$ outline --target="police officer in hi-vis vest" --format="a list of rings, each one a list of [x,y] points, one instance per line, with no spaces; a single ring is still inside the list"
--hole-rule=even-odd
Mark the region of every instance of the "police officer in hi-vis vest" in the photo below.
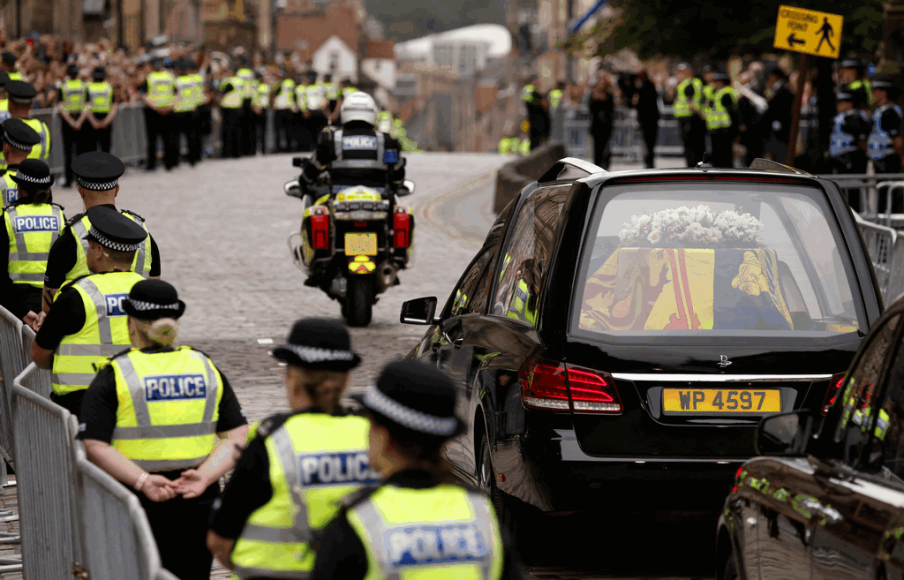
[[[18,318],[28,321],[34,320],[41,311],[41,294],[48,255],[52,245],[62,231],[65,220],[62,207],[49,201],[54,180],[46,163],[36,159],[25,159],[11,179],[18,185],[18,199],[5,207],[2,213],[6,235],[0,236],[0,271],[6,272],[7,276],[0,275],[0,303]]]
[[[280,70],[279,76],[280,80],[275,89],[275,96],[273,105],[274,114],[275,145],[278,153],[294,151],[294,119],[296,107],[295,82],[284,70]]]
[[[695,167],[702,158],[705,148],[706,123],[703,117],[704,95],[704,86],[702,80],[696,77],[692,68],[689,63],[680,63],[676,70],[676,75],[680,80],[676,90],[675,100],[673,104],[674,117],[680,123],[687,167]]]
[[[84,392],[95,376],[95,364],[130,346],[128,332],[122,302],[134,284],[144,278],[129,269],[139,244],[146,236],[144,229],[112,208],[106,207],[93,207],[87,212],[91,222],[88,240],[87,264],[90,273],[64,285],[56,296],[47,315],[43,318],[31,349],[31,358],[40,369],[52,369],[52,400],[75,415],[79,415]]]
[[[235,66],[230,64],[230,75],[219,86],[220,99],[219,104],[222,117],[221,128],[221,158],[237,158],[241,156],[241,146],[243,127],[243,105],[245,90],[245,82],[235,74]]]
[[[24,81],[8,81],[6,85],[9,99],[9,112],[12,118],[21,119],[39,134],[40,142],[37,146],[33,147],[28,157],[39,159],[49,162],[51,142],[50,131],[46,123],[38,119],[30,118],[37,92],[34,86]]]
[[[876,174],[893,174],[902,172],[902,156],[904,156],[904,135],[902,135],[902,122],[904,115],[900,106],[896,104],[898,89],[891,75],[875,75],[872,84],[872,95],[876,108],[872,116],[872,127],[868,139],[868,154]],[[904,205],[900,197],[895,197],[891,212],[896,213],[904,212]],[[886,212],[887,197],[882,190],[879,197],[879,212]]]
[[[106,81],[106,72],[104,67],[96,67],[92,74],[93,81],[87,84],[87,96],[86,117],[91,129],[87,132],[84,150],[86,152],[99,150],[109,154],[111,147],[112,123],[118,112],[118,105],[115,100],[112,85]]]
[[[716,72],[712,76],[713,98],[710,106],[706,114],[706,125],[710,136],[711,146],[711,162],[714,167],[729,168],[733,167],[733,142],[738,133],[737,106],[737,91],[729,85],[730,78],[726,73]]]
[[[84,441],[87,458],[127,486],[134,489],[146,513],[159,550],[162,566],[181,580],[209,580],[213,558],[205,546],[209,513],[219,492],[219,479],[235,466],[236,446],[243,444],[249,427],[231,385],[206,355],[187,346],[173,347],[178,331],[177,321],[186,308],[171,285],[158,279],[137,282],[121,303],[132,347],[101,363],[82,404],[79,438]]]
[[[369,458],[372,466],[384,479],[379,486],[365,489],[344,499],[340,513],[324,531],[315,545],[317,554],[312,580],[342,579],[349,580],[416,577],[420,579],[475,578],[490,580],[519,578],[513,550],[503,542],[493,504],[484,494],[466,489],[458,485],[442,453],[443,444],[466,428],[462,420],[456,416],[456,391],[452,380],[436,369],[410,359],[388,364],[382,371],[375,384],[369,387],[361,399],[369,420]]]
[[[287,363],[285,382],[291,413],[272,415],[252,430],[252,437],[215,509],[208,535],[208,546],[221,563],[243,579],[307,578],[314,564],[313,538],[339,510],[341,499],[364,485],[378,482],[378,476],[368,464],[368,422],[362,417],[343,414],[339,403],[349,381],[349,371],[359,364],[361,358],[351,350],[349,332],[340,324],[329,320],[312,318],[296,321],[285,345],[273,351],[273,356]]]
[[[181,135],[185,135],[188,154],[189,165],[193,166],[200,160],[201,139],[199,131],[199,125],[196,119],[196,111],[201,100],[198,93],[204,89],[191,72],[195,64],[181,58],[176,64],[176,69],[179,75],[176,79],[176,96],[174,102],[174,112],[175,128],[178,133],[177,142],[181,139]],[[178,147],[181,149],[181,142]]]
[[[153,69],[139,88],[145,106],[144,113],[147,142],[147,155],[145,167],[149,171],[155,169],[157,157],[157,141],[159,136],[163,139],[164,149],[164,164],[167,171],[178,164],[178,147],[176,142],[178,135],[175,130],[172,113],[175,94],[175,80],[171,72],[164,69],[164,60],[156,58],[150,63]]]
[[[871,123],[866,113],[856,107],[857,94],[841,88],[836,94],[836,109],[837,113],[833,120],[833,127],[830,139],[829,158],[833,174],[866,174],[868,160],[866,154],[867,144],[867,137],[870,131]],[[860,188],[851,188],[845,190],[850,206],[856,211],[860,211]]]
[[[3,142],[2,147],[3,156],[9,162],[4,170],[0,171],[0,203],[6,205],[15,201],[18,197],[18,184],[13,178],[17,172],[19,165],[27,159],[32,149],[40,143],[40,136],[21,119],[9,119],[2,123]]]
[[[78,78],[79,72],[78,66],[74,64],[69,64],[66,70],[66,79],[60,84],[57,107],[62,121],[61,125],[64,156],[64,170],[65,180],[63,184],[65,188],[71,187],[73,179],[71,163],[74,156],[83,152],[81,142],[83,124],[88,112],[84,110],[87,99],[86,84]]]
[[[126,170],[124,164],[113,155],[101,152],[92,152],[81,155],[74,160],[72,166],[77,179],[78,189],[86,211],[71,218],[63,232],[51,249],[44,281],[44,312],[48,311],[57,291],[65,281],[89,274],[87,260],[89,234],[92,224],[87,211],[98,206],[106,207],[115,210],[115,199],[119,191],[118,180]],[[139,244],[130,268],[145,278],[159,278],[161,270],[159,249],[152,236],[148,233],[142,217],[128,210],[121,210],[124,216],[141,226],[145,232],[145,237]]]

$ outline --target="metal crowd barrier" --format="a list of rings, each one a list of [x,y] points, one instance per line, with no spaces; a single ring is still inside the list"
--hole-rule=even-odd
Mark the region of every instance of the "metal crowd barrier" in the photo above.
[[[14,462],[12,395],[12,388],[15,378],[26,366],[23,350],[22,332],[23,322],[4,308],[0,306],[0,376],[2,376],[2,385],[0,385],[0,477],[0,484],[7,485],[7,464]]]
[[[44,397],[49,398],[52,391],[52,371],[35,368],[29,380],[29,387],[34,392]],[[35,332],[27,325],[23,325],[22,330],[22,335],[23,351],[25,359],[23,368],[31,363],[30,350],[35,337]]]
[[[889,227],[869,222],[855,212],[854,215],[872,262],[883,299],[886,306],[896,299],[904,290],[904,273],[901,268],[904,264],[904,237],[899,236],[895,230]]]

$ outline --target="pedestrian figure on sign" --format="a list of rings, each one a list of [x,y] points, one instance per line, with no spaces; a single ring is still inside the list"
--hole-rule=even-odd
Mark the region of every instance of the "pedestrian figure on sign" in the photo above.
[[[836,50],[830,39],[834,33],[832,26],[828,23],[828,19],[824,17],[824,23],[822,27],[817,31],[822,33],[822,37],[819,42],[817,46],[817,53],[821,47],[823,42],[827,42],[832,51]]]

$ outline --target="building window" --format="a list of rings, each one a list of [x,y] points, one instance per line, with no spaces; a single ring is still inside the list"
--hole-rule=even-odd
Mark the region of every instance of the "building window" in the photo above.
[[[338,70],[340,66],[340,53],[337,51],[331,51],[329,54],[329,68],[332,70]]]

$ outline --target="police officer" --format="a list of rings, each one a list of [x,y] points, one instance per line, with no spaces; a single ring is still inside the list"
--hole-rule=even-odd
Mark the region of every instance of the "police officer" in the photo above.
[[[49,128],[42,120],[30,118],[30,116],[37,93],[36,89],[30,84],[24,81],[12,80],[7,82],[6,86],[9,99],[9,110],[11,117],[21,119],[38,133],[40,138],[40,145],[33,148],[28,158],[36,158],[48,162],[50,156],[51,140]]]
[[[456,391],[451,379],[435,369],[412,359],[388,364],[382,371],[375,384],[368,388],[361,401],[370,422],[369,453],[371,464],[384,479],[379,486],[364,489],[344,499],[340,513],[324,530],[316,547],[316,558],[312,580],[339,578],[346,580],[397,578],[407,576],[423,579],[476,578],[491,580],[519,577],[513,549],[505,545],[492,503],[485,495],[456,485],[450,469],[442,454],[443,443],[465,430],[465,425],[456,415]]]
[[[842,86],[846,88],[848,92],[855,93],[855,101],[866,107],[867,109],[871,109],[874,105],[870,81],[867,79],[863,79],[864,71],[863,63],[858,59],[846,59],[841,61],[839,68],[839,77]]]
[[[675,100],[673,105],[674,117],[680,122],[685,159],[688,167],[695,167],[702,158],[705,147],[705,137],[706,125],[702,113],[704,101],[703,86],[703,81],[695,76],[694,71],[688,63],[682,63],[677,66],[676,75],[680,80],[677,87]]]
[[[19,164],[17,172],[11,178],[18,186],[18,199],[6,206],[2,212],[6,235],[0,237],[0,270],[8,274],[0,279],[0,302],[18,318],[33,320],[41,310],[41,292],[50,248],[61,232],[65,222],[62,207],[49,201],[54,180],[46,163],[36,159],[26,159]]]
[[[506,313],[507,317],[527,322],[532,325],[536,324],[537,308],[537,302],[539,294],[539,287],[534,281],[534,260],[526,259],[519,268],[518,279]]]
[[[242,107],[240,145],[240,149],[241,155],[248,156],[253,154],[253,144],[255,141],[254,134],[255,128],[252,116],[252,108],[253,98],[257,84],[254,73],[248,66],[247,58],[240,56],[240,66],[235,75],[241,80],[243,93]]]
[[[316,143],[322,130],[330,124],[330,122],[323,108],[327,105],[327,85],[316,81],[316,73],[312,71],[309,74],[309,82],[305,89],[307,98],[308,117],[306,117],[305,126],[310,134],[312,145]]]
[[[71,187],[73,179],[71,167],[73,156],[83,152],[82,137],[83,123],[88,114],[84,109],[87,102],[87,95],[86,84],[78,77],[79,69],[77,65],[71,63],[66,70],[66,79],[60,84],[57,109],[63,121],[61,125],[64,156],[64,171],[65,179],[63,187]]]
[[[277,86],[274,101],[274,120],[275,144],[278,152],[288,152],[294,150],[294,132],[293,127],[296,105],[295,81],[281,70],[281,80]]]
[[[529,124],[530,146],[531,150],[538,148],[543,141],[549,122],[548,113],[545,106],[543,96],[539,91],[537,84],[539,80],[535,78],[533,82],[530,82],[523,87],[521,95],[523,101],[525,105]]]
[[[163,138],[164,150],[164,165],[167,170],[171,169],[178,163],[178,151],[175,137],[179,136],[175,132],[172,113],[175,91],[175,79],[170,71],[164,69],[164,61],[156,57],[151,63],[153,69],[139,88],[145,106],[144,113],[147,141],[147,147],[146,170],[155,170],[157,155],[157,143],[158,137]]]
[[[56,296],[46,318],[42,319],[31,350],[32,359],[39,368],[52,370],[52,400],[78,416],[80,412],[82,398],[94,375],[94,364],[104,361],[106,357],[129,347],[129,332],[121,302],[135,283],[142,280],[141,276],[129,270],[140,242],[144,240],[146,233],[139,225],[110,207],[93,207],[87,212],[92,224],[88,237],[87,265],[90,273],[64,285]]]
[[[550,109],[557,109],[562,103],[566,87],[566,82],[561,80],[557,82],[556,88],[550,91],[547,98]]]
[[[9,79],[6,73],[0,72],[0,123],[10,118],[8,98],[5,86]]]
[[[96,67],[92,74],[93,82],[87,84],[88,103],[86,109],[86,117],[92,128],[86,136],[85,152],[98,150],[109,153],[111,148],[112,123],[118,113],[118,105],[115,100],[112,85],[106,81],[106,72],[104,67]]]
[[[179,60],[176,64],[176,69],[180,73],[176,80],[176,94],[173,112],[175,127],[180,135],[185,135],[188,152],[188,163],[193,167],[200,158],[200,136],[198,132],[199,127],[196,118],[196,112],[199,102],[197,92],[203,89],[191,72],[192,66],[187,60]]]
[[[115,198],[119,191],[118,180],[126,170],[124,164],[113,155],[101,152],[89,152],[76,158],[72,165],[78,184],[78,192],[82,199],[86,211],[71,218],[60,237],[51,248],[44,284],[44,312],[48,311],[58,289],[68,280],[73,280],[89,273],[87,259],[89,248],[89,234],[92,227],[89,210],[99,206],[115,210]],[[129,268],[144,277],[158,278],[161,272],[159,251],[156,243],[147,231],[143,217],[128,210],[121,210],[123,215],[140,226],[145,232]]]
[[[836,107],[837,113],[833,120],[833,128],[830,140],[829,155],[833,174],[865,174],[867,169],[867,157],[866,152],[868,135],[871,127],[871,123],[865,112],[854,107],[855,95],[842,89],[836,93]],[[857,211],[860,207],[860,189],[847,189],[849,205]]]
[[[373,98],[365,93],[357,92],[345,99],[341,111],[342,128],[321,132],[314,156],[303,174],[309,182],[329,167],[333,185],[343,186],[361,185],[371,187],[397,187],[404,178],[405,172],[398,141],[374,128],[376,120],[376,106]]]
[[[254,153],[259,149],[262,154],[266,154],[266,135],[268,110],[270,109],[271,93],[270,85],[263,75],[259,75],[257,81],[252,104],[253,120],[255,127],[255,135],[256,141],[253,145]]]
[[[127,326],[132,347],[104,361],[83,398],[79,438],[84,441],[87,458],[121,482],[134,489],[146,513],[160,553],[161,565],[181,580],[208,580],[213,558],[204,547],[209,513],[219,492],[219,479],[235,466],[233,455],[236,445],[244,440],[248,427],[240,406],[228,381],[205,354],[186,346],[172,347],[178,331],[177,321],[186,308],[171,285],[159,280],[138,281],[121,301],[122,324]]]
[[[323,87],[324,92],[324,96],[327,102],[327,107],[326,116],[331,124],[337,120],[340,110],[338,106],[339,90],[338,86],[332,81],[332,74],[324,74],[322,82],[318,83]]]
[[[192,58],[185,58],[187,76],[192,86],[191,90],[194,102],[194,109],[192,113],[192,122],[194,126],[194,150],[192,150],[192,143],[189,143],[189,162],[199,163],[202,158],[202,142],[205,124],[209,125],[210,114],[209,99],[205,89],[205,80],[199,71],[199,66]]]
[[[341,324],[323,319],[302,319],[295,323],[285,345],[274,350],[273,356],[287,363],[285,382],[291,412],[268,417],[256,428],[215,510],[208,536],[208,546],[222,564],[244,579],[306,578],[314,565],[314,553],[310,545],[313,537],[338,512],[340,499],[364,485],[375,483],[379,476],[369,468],[367,453],[368,424],[365,418],[343,414],[339,401],[349,381],[349,372],[360,363],[360,357],[351,350],[349,333]]]
[[[16,70],[17,56],[13,53],[5,51],[0,56],[0,65],[10,80],[24,81],[25,79],[22,73]]]
[[[221,130],[221,139],[222,147],[221,158],[238,158],[241,154],[241,143],[243,131],[243,105],[245,85],[242,79],[233,74],[227,77],[219,86],[220,98],[220,107],[222,115]],[[234,71],[234,67],[229,70]]]
[[[872,117],[872,126],[868,141],[869,156],[872,162],[876,174],[901,173],[901,156],[904,152],[904,139],[901,135],[902,109],[894,103],[898,95],[898,90],[892,78],[887,75],[876,75],[871,86],[876,109]]]
[[[28,158],[32,149],[40,143],[40,138],[37,132],[28,125],[21,119],[9,119],[3,123],[3,143],[2,150],[4,159],[9,163],[0,174],[0,195],[3,205],[7,205],[15,201],[18,197],[18,183],[12,178],[17,174],[18,166]]]
[[[717,72],[712,75],[713,97],[712,104],[707,113],[706,122],[711,142],[711,162],[714,167],[732,168],[733,164],[733,151],[732,144],[737,132],[737,91],[728,85],[730,78],[726,73]]]

